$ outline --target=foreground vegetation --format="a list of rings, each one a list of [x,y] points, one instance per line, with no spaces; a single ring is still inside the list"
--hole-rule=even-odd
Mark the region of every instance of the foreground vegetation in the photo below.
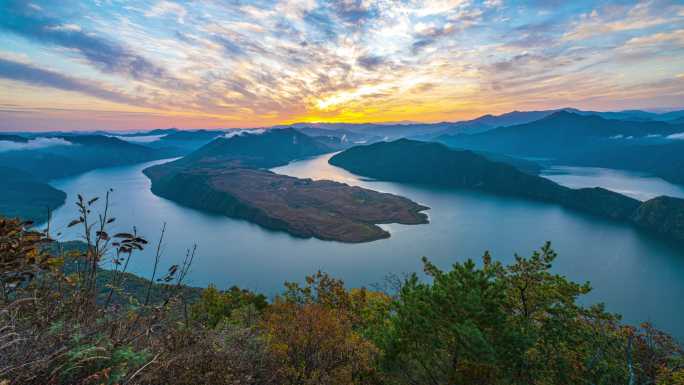
[[[162,269],[163,258],[158,251],[151,262],[155,272],[149,280],[132,285],[126,269],[131,258],[144,247],[158,248],[135,232],[111,234],[106,231],[114,219],[105,211],[94,218],[90,208],[94,200],[78,199],[79,215],[70,226],[83,226],[84,247],[65,247],[50,240],[48,232],[35,232],[19,220],[0,219],[0,384],[495,384],[684,384],[684,360],[680,346],[669,336],[646,323],[636,327],[622,325],[617,315],[606,312],[602,306],[583,307],[577,300],[590,290],[588,284],[577,284],[550,272],[556,254],[548,243],[528,258],[516,257],[515,264],[504,266],[485,253],[480,264],[470,261],[455,263],[449,271],[442,271],[424,258],[424,269],[430,281],[420,280],[416,274],[388,280],[386,287],[375,290],[346,288],[343,282],[318,271],[301,283],[286,283],[283,292],[271,302],[262,295],[234,287],[223,292],[212,286],[199,292],[182,285],[195,257],[191,248],[182,264]],[[110,261],[116,268],[106,273],[97,265]]]

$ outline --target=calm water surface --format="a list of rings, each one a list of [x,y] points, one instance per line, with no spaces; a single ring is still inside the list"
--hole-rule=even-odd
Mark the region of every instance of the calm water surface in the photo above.
[[[565,186],[573,188],[595,187],[599,186],[634,198],[643,201],[662,195],[684,198],[684,186],[672,184],[660,178],[628,171],[589,167],[555,166],[542,171],[541,176],[545,177]]]
[[[248,222],[200,212],[153,195],[150,191],[150,182],[140,171],[160,161],[137,165],[96,170],[79,176],[54,181],[53,185],[68,193],[68,204],[55,211],[53,227],[62,232],[62,239],[74,238],[74,234],[65,225],[76,216],[74,202],[77,192],[89,196],[102,196],[108,187],[113,188],[112,209],[117,218],[115,231],[129,231],[135,224],[139,232],[152,240],[158,235],[163,222],[167,223],[163,262],[167,265],[179,262],[189,246],[198,243],[198,255],[192,270],[190,284],[199,285],[215,284],[220,287],[235,285],[273,294],[281,290],[284,280],[296,281],[320,269],[342,278],[351,286],[368,285],[382,281],[387,274],[421,271],[420,256],[426,256],[443,268],[467,258],[479,259],[485,250],[504,263],[511,262],[515,252],[526,256],[550,239],[560,255],[554,269],[574,280],[591,282],[595,290],[587,298],[588,302],[606,302],[609,310],[621,313],[628,322],[650,321],[684,339],[684,250],[642,233],[628,226],[576,213],[553,205],[463,191],[447,191],[424,187],[366,180],[328,164],[329,154],[273,169],[279,173],[316,179],[330,179],[405,196],[429,207],[430,224],[413,226],[397,225],[382,225],[392,233],[391,238],[363,244],[345,244],[336,242],[294,238],[285,233],[269,231]],[[133,258],[132,271],[147,276],[151,271],[152,246]]]

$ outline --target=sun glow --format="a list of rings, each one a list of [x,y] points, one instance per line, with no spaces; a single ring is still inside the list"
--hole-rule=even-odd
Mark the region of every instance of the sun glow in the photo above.
[[[362,8],[322,1],[293,2],[277,0],[275,6],[267,9],[256,3],[155,1],[136,7],[123,7],[116,2],[83,2],[83,12],[75,13],[51,6],[47,0],[0,3],[0,129],[134,129],[173,126],[192,128],[259,127],[302,121],[355,122],[460,120],[486,113],[569,107],[597,110],[677,107],[682,105],[684,54],[684,15],[676,2],[630,4],[609,0],[603,5],[548,8],[538,1],[513,7],[501,1],[399,1],[389,6],[383,2],[367,1]]]

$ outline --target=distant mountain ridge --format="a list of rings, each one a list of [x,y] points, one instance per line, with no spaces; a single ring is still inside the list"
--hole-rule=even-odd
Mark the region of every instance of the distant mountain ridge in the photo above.
[[[593,115],[581,115],[573,112],[563,111],[558,111],[538,120],[527,123],[496,128],[483,133],[471,135],[448,135],[437,138],[439,141],[456,146],[461,146],[465,148],[499,152],[512,155],[553,157],[549,155],[575,150],[567,147],[591,144],[614,145],[617,139],[635,138],[640,139],[655,135],[666,136],[684,131],[684,127],[656,121],[643,122],[619,120],[611,120]]]
[[[457,121],[449,121],[434,123],[352,123],[297,123],[290,125],[295,128],[311,127],[331,131],[347,130],[360,134],[373,134],[379,136],[387,136],[388,141],[403,137],[425,140],[429,140],[444,135],[469,134],[475,134],[488,131],[500,127],[504,127],[529,123],[542,119],[555,113],[563,111],[586,116],[597,116],[609,120],[642,121],[658,121],[672,123],[680,123],[684,116],[684,110],[680,110],[660,113],[637,110],[609,111],[590,111],[569,107],[545,110],[520,111],[516,110],[497,115],[489,114],[483,115],[473,119]]]
[[[443,135],[436,140],[452,147],[505,154],[513,156],[539,158],[546,159],[555,164],[605,167],[647,172],[677,183],[684,183],[684,155],[684,141],[668,138],[684,132],[684,125],[655,121],[636,121],[612,120],[592,115],[581,115],[573,112],[559,111],[539,120],[524,124],[498,128],[482,133],[471,135]]]
[[[249,129],[256,130],[278,128],[295,128],[310,136],[339,136],[352,134],[356,137],[352,141],[365,140],[369,142],[383,140],[393,140],[402,137],[427,140],[443,135],[474,134],[488,131],[495,128],[529,123],[546,117],[554,113],[563,111],[586,116],[598,116],[609,120],[665,122],[672,124],[684,124],[684,109],[665,112],[654,112],[639,110],[599,111],[583,110],[571,107],[553,109],[523,111],[515,110],[497,115],[489,114],[466,120],[425,123],[415,121],[370,123],[312,122],[302,122]],[[84,132],[59,131],[34,133],[35,132],[20,133],[24,140],[31,137],[48,135],[63,136],[96,135],[131,137],[150,135],[165,135],[159,140],[188,140],[211,139],[238,129],[225,128],[209,129],[184,129],[172,127],[132,132],[99,130]]]

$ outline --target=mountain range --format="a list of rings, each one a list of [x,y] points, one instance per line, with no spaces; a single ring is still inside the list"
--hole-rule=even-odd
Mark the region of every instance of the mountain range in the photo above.
[[[182,167],[183,163],[206,166],[268,168],[283,165],[292,160],[334,151],[345,150],[358,145],[407,138],[441,142],[455,149],[468,149],[491,161],[508,164],[530,175],[536,175],[547,165],[591,166],[637,171],[655,175],[674,183],[684,183],[684,111],[657,113],[635,110],[612,112],[583,111],[571,108],[537,111],[514,111],[499,115],[485,115],[468,121],[431,123],[354,124],[338,123],[300,123],[282,128],[246,130],[183,130],[175,128],[126,133],[98,132],[86,134],[69,132],[0,134],[0,160],[7,189],[0,197],[0,213],[7,212],[9,207],[22,207],[20,196],[9,192],[25,190],[28,182],[41,198],[51,196],[43,206],[54,208],[59,205],[61,195],[47,184],[48,180],[74,175],[97,168],[136,163],[165,158],[186,156],[172,165]],[[254,137],[265,132],[270,133],[255,142]],[[34,212],[25,217],[37,218]]]
[[[392,140],[403,137],[424,140],[432,140],[442,135],[473,134],[485,132],[496,128],[524,124],[539,120],[558,112],[569,112],[577,115],[590,116],[597,116],[609,120],[619,120],[640,122],[657,121],[679,124],[684,123],[684,110],[673,111],[662,113],[658,113],[639,110],[629,110],[605,112],[599,111],[587,111],[569,107],[556,109],[533,111],[513,111],[497,115],[487,114],[473,119],[453,122],[387,124],[375,123],[297,123],[291,126],[295,128],[315,128],[332,132],[346,131],[362,135],[372,135],[387,140]]]
[[[472,135],[443,135],[436,139],[454,148],[487,151],[517,157],[535,158],[552,164],[603,167],[646,172],[676,183],[684,183],[684,141],[677,139],[684,131],[684,125],[659,121],[638,121],[607,119],[599,116],[580,114],[564,111],[558,111],[544,118],[528,123],[498,128]]]

